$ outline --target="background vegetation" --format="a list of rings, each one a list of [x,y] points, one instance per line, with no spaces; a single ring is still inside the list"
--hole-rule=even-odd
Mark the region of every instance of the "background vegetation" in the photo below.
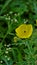
[[[0,0],[0,65],[37,65],[37,26],[34,24],[36,24],[37,16],[37,0]],[[21,24],[23,23],[30,24],[34,25],[33,26],[33,32],[31,37],[27,39],[21,39],[16,36],[15,29]],[[13,39],[15,38],[13,37],[17,37],[17,39]],[[14,41],[16,40],[16,42]]]

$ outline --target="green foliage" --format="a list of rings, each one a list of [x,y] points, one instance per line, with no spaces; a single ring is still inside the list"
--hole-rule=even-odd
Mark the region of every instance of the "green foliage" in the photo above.
[[[37,17],[37,0],[0,0],[0,65],[37,65],[37,26],[35,26]],[[17,37],[15,31],[16,28],[21,24],[23,23],[30,24],[34,25],[33,26],[33,32],[31,37],[27,39],[21,39]],[[14,39],[15,35],[18,39],[17,38],[17,42],[14,42]]]

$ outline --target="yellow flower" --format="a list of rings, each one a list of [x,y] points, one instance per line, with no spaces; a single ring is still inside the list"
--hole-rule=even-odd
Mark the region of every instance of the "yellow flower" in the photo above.
[[[15,44],[17,41],[17,37],[15,35],[14,40]]]
[[[21,25],[17,28],[15,29],[16,33],[16,35],[20,38],[29,38],[32,34],[33,28],[31,24],[23,24]]]

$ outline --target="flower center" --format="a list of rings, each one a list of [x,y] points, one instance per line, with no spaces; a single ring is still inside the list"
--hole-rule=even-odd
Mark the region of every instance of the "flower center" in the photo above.
[[[25,30],[24,33],[26,32]]]

